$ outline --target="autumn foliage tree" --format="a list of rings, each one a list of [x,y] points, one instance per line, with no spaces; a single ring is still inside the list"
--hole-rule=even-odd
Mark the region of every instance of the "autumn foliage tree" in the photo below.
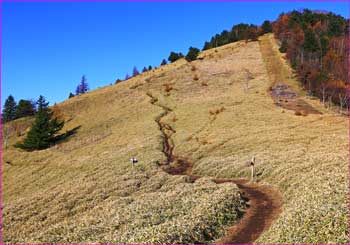
[[[292,66],[296,71],[301,82],[310,94],[317,95],[326,106],[327,102],[338,104],[342,111],[344,107],[350,107],[349,99],[347,95],[349,91],[348,61],[349,55],[349,26],[346,19],[337,14],[306,10],[300,11],[293,11],[287,14],[281,14],[277,20],[273,23],[273,32],[276,38],[280,40],[281,44],[280,51],[285,53]]]

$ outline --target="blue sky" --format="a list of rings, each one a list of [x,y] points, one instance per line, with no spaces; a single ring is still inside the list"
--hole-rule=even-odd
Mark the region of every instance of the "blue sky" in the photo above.
[[[118,78],[124,78],[127,73],[131,74],[133,67],[137,66],[140,70],[147,65],[158,66],[163,58],[167,59],[170,51],[179,51],[186,53],[190,45],[201,49],[205,41],[215,34],[242,22],[256,24],[261,24],[265,19],[275,20],[281,12],[306,8],[331,11],[348,18],[349,14],[349,2],[321,2],[317,3],[295,2],[273,2],[257,3],[251,2],[183,3],[179,2],[165,3],[154,2],[142,3],[106,3],[87,2],[83,3],[34,3],[8,2],[2,4],[2,105],[9,94],[13,95],[17,101],[21,99],[37,99],[40,94],[44,95],[51,104],[65,100],[70,92],[74,92],[77,85],[84,73],[91,89],[102,87],[114,82]]]

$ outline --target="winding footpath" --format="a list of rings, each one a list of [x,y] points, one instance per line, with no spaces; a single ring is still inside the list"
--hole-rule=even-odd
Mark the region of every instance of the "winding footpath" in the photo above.
[[[270,227],[274,220],[276,220],[281,212],[282,208],[282,196],[278,190],[270,186],[262,185],[250,182],[246,179],[228,178],[215,178],[211,179],[217,184],[226,183],[234,183],[241,191],[244,198],[248,200],[248,207],[243,217],[235,224],[228,228],[224,236],[216,240],[215,243],[228,244],[234,244],[253,243],[264,231]],[[166,157],[166,162],[162,165],[162,169],[166,172],[172,175],[182,175],[189,176],[193,183],[194,182],[203,176],[197,176],[192,174],[193,163],[185,157],[174,155],[173,150],[175,146],[170,136],[177,132],[168,124],[161,120],[173,111],[169,108],[159,103],[158,104],[158,99],[148,92],[147,95],[151,98],[150,103],[163,109],[159,116],[155,120],[158,125],[163,137],[163,150],[162,150]]]

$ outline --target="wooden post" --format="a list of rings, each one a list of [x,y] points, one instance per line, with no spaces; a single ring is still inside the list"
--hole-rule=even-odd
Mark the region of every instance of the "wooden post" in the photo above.
[[[254,168],[255,162],[255,158],[254,156],[251,160],[250,164],[251,168],[251,181],[254,181]]]
[[[251,181],[254,181],[254,165],[251,165]]]

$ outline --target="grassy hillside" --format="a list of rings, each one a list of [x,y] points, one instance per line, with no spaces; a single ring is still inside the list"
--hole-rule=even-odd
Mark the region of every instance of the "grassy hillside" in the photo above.
[[[65,130],[81,126],[77,133],[69,140],[46,150],[28,153],[11,147],[3,151],[3,236],[6,243],[22,242],[27,243],[45,242],[50,243],[114,243],[169,243],[210,242],[222,236],[228,226],[236,221],[243,206],[237,185],[229,183],[217,185],[209,177],[231,178],[249,176],[248,162],[253,155],[257,160],[257,180],[261,183],[270,184],[279,189],[283,196],[283,210],[278,220],[256,241],[260,243],[347,243],[346,206],[347,180],[346,150],[347,130],[347,119],[325,110],[317,101],[306,97],[293,78],[291,71],[279,53],[275,42],[270,35],[265,35],[257,42],[238,42],[202,52],[199,60],[189,63],[182,60],[145,73],[119,84],[102,88],[66,101],[58,105],[67,121]],[[174,153],[194,162],[192,174],[207,176],[193,183],[185,176],[172,176],[162,171],[160,165],[165,159],[162,149],[162,135],[155,120],[162,112],[161,108],[152,104],[150,96],[157,98],[157,103],[171,109],[171,113],[162,119],[175,131],[171,138],[175,146]],[[298,116],[292,111],[276,106],[269,93],[269,88],[281,79],[299,93],[302,99],[324,114]],[[133,169],[128,161],[131,156],[139,158],[139,164]]]

